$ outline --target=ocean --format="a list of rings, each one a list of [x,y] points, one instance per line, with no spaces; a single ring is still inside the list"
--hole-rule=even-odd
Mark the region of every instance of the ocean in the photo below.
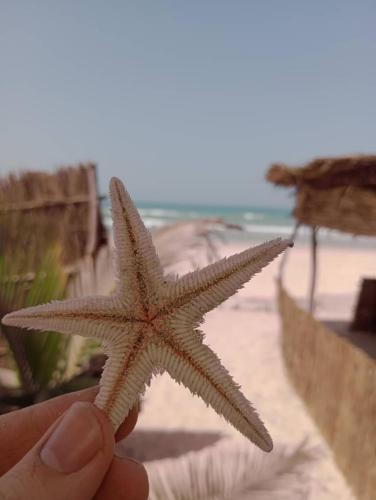
[[[226,223],[238,227],[238,229],[226,229],[221,231],[224,238],[230,241],[246,241],[259,242],[278,237],[288,237],[292,235],[295,221],[291,214],[291,209],[266,208],[245,206],[213,206],[170,203],[140,202],[136,204],[145,225],[152,232],[164,226],[181,221],[189,221],[197,219],[223,219]],[[356,237],[335,231],[321,228],[318,237],[320,242],[327,245],[361,247],[371,247],[376,248],[376,238]],[[309,240],[310,234],[310,228],[304,226],[300,228],[296,243],[306,244]],[[102,210],[104,217],[105,223],[109,228],[112,224],[109,203],[106,198],[102,203]]]

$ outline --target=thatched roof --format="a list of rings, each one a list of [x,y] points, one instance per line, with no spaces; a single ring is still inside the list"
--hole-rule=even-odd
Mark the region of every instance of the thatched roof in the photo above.
[[[40,172],[27,172],[17,175],[13,173],[0,180],[0,255],[14,252],[23,247],[28,260],[27,268],[32,272],[47,248],[57,242],[61,246],[64,265],[73,266],[81,259],[87,255],[93,255],[102,243],[108,239],[100,216],[95,164],[87,164],[61,168],[54,173]]]
[[[318,158],[303,166],[293,168],[282,164],[275,164],[271,166],[266,175],[267,180],[281,186],[294,186],[296,190],[296,203],[293,214],[299,222],[313,226],[321,226],[357,235],[376,236],[376,155],[353,156],[326,158]]]
[[[344,186],[359,186],[372,189],[376,189],[376,155],[359,155],[357,156],[319,158],[310,161],[307,165],[293,168],[281,163],[273,164],[268,171],[266,176],[267,180],[281,186],[297,186],[301,184],[306,184],[315,189],[327,189]]]

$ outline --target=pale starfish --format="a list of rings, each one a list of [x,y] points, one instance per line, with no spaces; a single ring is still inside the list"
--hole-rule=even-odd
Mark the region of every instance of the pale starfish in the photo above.
[[[153,373],[167,371],[170,376],[199,396],[219,414],[223,415],[231,424],[263,450],[268,451],[272,449],[272,440],[256,412],[235,383],[214,352],[203,343],[203,335],[197,328],[203,320],[203,315],[235,293],[245,283],[291,244],[288,240],[276,239],[249,249],[179,278],[165,277],[148,231],[145,227],[132,201],[120,180],[113,178],[110,185],[117,270],[117,282],[115,292],[109,296],[98,296],[60,301],[20,310],[7,315],[3,319],[3,324],[32,329],[57,331],[67,334],[76,334],[101,340],[108,357],[100,383],[100,389],[95,402],[109,417],[116,431],[149,382]]]

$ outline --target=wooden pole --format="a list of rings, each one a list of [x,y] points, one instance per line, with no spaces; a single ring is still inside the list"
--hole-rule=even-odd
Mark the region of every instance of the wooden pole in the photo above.
[[[99,210],[97,192],[96,173],[94,165],[90,165],[87,169],[88,191],[89,204],[88,217],[87,240],[86,244],[85,255],[93,256],[95,250],[97,246],[98,214]]]
[[[0,212],[4,213],[13,212],[31,211],[39,209],[43,209],[51,207],[62,206],[74,205],[81,204],[87,204],[92,198],[84,194],[84,196],[74,196],[64,199],[59,198],[53,199],[43,199],[39,201],[23,202],[12,205],[0,205]]]
[[[309,310],[311,314],[313,314],[314,308],[314,302],[315,294],[317,279],[317,236],[318,228],[314,225],[311,232],[311,260],[312,264],[311,271],[311,280],[309,298]]]
[[[282,282],[284,270],[286,265],[287,259],[289,254],[290,248],[288,248],[282,255],[279,268],[278,279],[279,282]],[[290,238],[293,243],[294,243],[300,226],[300,222],[296,221],[293,232]]]

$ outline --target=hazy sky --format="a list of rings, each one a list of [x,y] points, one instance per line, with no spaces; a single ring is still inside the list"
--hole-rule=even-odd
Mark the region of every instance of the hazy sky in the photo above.
[[[286,192],[270,187],[263,179],[265,170],[272,161],[303,162],[315,156],[360,152],[376,152],[376,2],[347,0],[245,1],[66,1],[0,0],[0,174],[14,168],[49,168],[90,159],[98,163],[101,190],[105,192],[110,176],[117,175],[123,180],[134,198],[140,200],[283,206],[290,205]]]

